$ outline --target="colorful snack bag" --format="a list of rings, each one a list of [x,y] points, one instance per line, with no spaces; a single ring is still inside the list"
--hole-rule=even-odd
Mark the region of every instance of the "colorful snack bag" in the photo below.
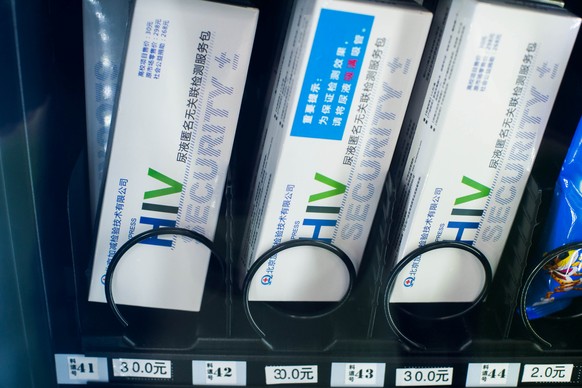
[[[566,308],[571,302],[573,297],[582,295],[582,154],[582,119],[575,133],[563,164],[555,187],[554,194],[539,251],[549,259],[533,281],[526,299],[526,311],[529,319],[534,319],[546,316]]]

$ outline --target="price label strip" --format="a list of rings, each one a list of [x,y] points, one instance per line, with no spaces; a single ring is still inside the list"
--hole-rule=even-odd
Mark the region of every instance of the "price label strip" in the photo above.
[[[210,385],[233,386],[246,386],[247,374],[247,367],[246,362],[240,361],[192,361],[192,373],[193,385]]]
[[[573,364],[526,364],[523,371],[521,383],[570,383],[572,379],[572,374],[574,366]]]
[[[517,387],[519,381],[520,363],[470,363],[468,367],[466,386],[469,387]]]
[[[396,369],[396,377],[395,386],[450,386],[453,382],[453,367],[443,367],[441,368],[400,368]]]
[[[284,384],[313,384],[318,383],[318,365],[299,365],[295,366],[265,366],[265,377],[267,385]]]
[[[172,380],[172,362],[167,360],[132,359],[119,358],[117,359],[112,359],[113,373],[114,377],[149,379],[155,379]]]
[[[57,384],[85,384],[88,382],[108,382],[109,378],[106,358],[96,357],[87,357],[77,354],[55,354],[55,363],[57,375]]]

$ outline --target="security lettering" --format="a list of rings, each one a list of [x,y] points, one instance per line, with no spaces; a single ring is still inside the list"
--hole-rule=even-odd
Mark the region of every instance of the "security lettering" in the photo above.
[[[356,173],[350,184],[351,190],[349,195],[351,202],[345,207],[345,223],[341,230],[341,238],[345,240],[357,240],[363,236],[365,226],[369,223],[368,217],[374,212],[370,210],[371,203],[379,182],[384,178],[382,170],[383,160],[389,148],[392,131],[391,127],[397,118],[395,111],[398,103],[402,97],[402,91],[396,90],[386,82],[382,83],[382,93],[379,98],[372,119],[372,126],[367,136],[360,159],[357,163]]]
[[[187,192],[191,201],[186,207],[183,222],[185,227],[204,235],[215,195],[213,182],[217,179],[219,168],[219,161],[222,156],[224,139],[230,114],[225,98],[231,96],[234,92],[234,87],[225,85],[217,77],[211,77],[211,88],[203,117],[204,121],[201,130],[201,134],[191,170],[193,181]]]

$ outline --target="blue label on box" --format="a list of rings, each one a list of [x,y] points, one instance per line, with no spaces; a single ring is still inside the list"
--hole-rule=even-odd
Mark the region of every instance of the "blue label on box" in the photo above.
[[[310,55],[290,136],[337,140],[341,140],[343,136],[364,57],[374,19],[373,16],[323,9],[321,12]]]

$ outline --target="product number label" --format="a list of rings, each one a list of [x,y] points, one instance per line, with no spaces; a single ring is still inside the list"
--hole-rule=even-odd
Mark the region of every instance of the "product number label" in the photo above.
[[[442,386],[452,385],[453,373],[453,368],[447,367],[442,368],[398,368],[396,371],[396,386]]]
[[[318,383],[318,369],[317,365],[303,365],[299,366],[265,366],[266,385],[283,384],[301,384]]]
[[[485,384],[500,385],[504,385],[507,383],[508,371],[509,364],[482,364],[481,369],[481,382]]]
[[[120,359],[112,359],[113,369],[113,375],[117,377],[134,378],[172,379],[172,365],[171,361],[163,360],[130,359]]]
[[[517,363],[470,363],[468,367],[466,386],[469,387],[517,387],[518,384],[520,368],[521,364]]]
[[[74,380],[98,380],[99,378],[98,359],[80,356],[68,356],[67,359],[69,379]]]
[[[233,363],[219,362],[208,362],[206,366],[206,384],[217,384],[230,385],[236,381],[236,367]]]
[[[547,364],[526,364],[523,371],[522,382],[536,382],[567,383],[571,382],[573,368],[573,364],[557,364],[553,365]]]
[[[331,387],[348,387],[352,386],[365,387],[383,387],[384,385],[386,364],[382,363],[347,363],[333,362],[331,370]]]
[[[193,383],[195,385],[212,385],[235,386],[242,386],[246,385],[246,362],[238,361],[192,361]]]
[[[345,379],[345,385],[376,385],[377,377],[378,376],[377,369],[377,364],[371,363],[359,363],[355,364],[348,364],[346,368]]]

